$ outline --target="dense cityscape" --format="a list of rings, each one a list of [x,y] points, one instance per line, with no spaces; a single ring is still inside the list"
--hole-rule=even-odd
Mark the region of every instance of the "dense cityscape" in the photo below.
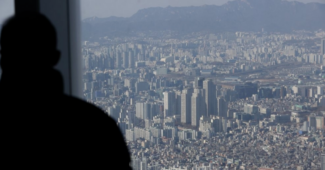
[[[126,139],[132,158],[133,170],[142,169],[148,170],[167,169],[179,170],[184,169],[256,169],[260,168],[305,170],[310,169],[321,169],[321,156],[325,147],[324,129],[325,103],[324,83],[325,71],[325,31],[321,30],[315,32],[297,31],[290,34],[270,33],[261,30],[261,32],[242,32],[204,35],[196,33],[179,39],[165,38],[146,38],[144,34],[137,37],[110,39],[104,36],[100,43],[85,41],[83,45],[84,95],[86,100],[99,106],[115,119]]]
[[[61,112],[61,107],[72,112],[83,114],[78,124],[70,123],[76,116],[52,119],[64,125],[60,128],[54,128],[47,118],[39,125],[33,116],[34,124],[25,118],[17,123],[16,118],[4,118],[25,127],[30,126],[20,122],[29,122],[35,134],[28,128],[9,134],[6,151],[17,154],[9,155],[7,160],[16,159],[18,153],[28,152],[19,148],[30,148],[40,153],[41,157],[53,151],[61,153],[63,158],[77,155],[79,163],[93,156],[99,150],[108,154],[109,158],[99,154],[87,163],[117,169],[150,170],[325,170],[325,19],[325,1],[319,0],[224,0],[220,1],[202,0],[154,1],[150,0],[124,1],[109,0],[49,1],[35,1],[1,0],[0,29],[8,31],[10,24],[24,20],[34,23],[46,24],[32,19],[20,18],[18,14],[32,12],[51,21],[51,30],[58,36],[51,44],[57,44],[57,51],[48,54],[59,63],[56,68],[54,61],[48,62],[44,60],[45,65],[51,64],[51,71],[41,64],[25,74],[25,82],[39,80],[29,78],[30,73],[46,68],[48,72],[40,85],[45,87],[32,89],[28,85],[27,91],[45,92],[50,89],[49,97],[35,95],[35,100],[46,99],[36,105],[43,105],[47,108],[55,108],[49,114]],[[16,56],[33,46],[43,53],[36,53],[34,63],[46,53],[46,48],[38,47],[33,38],[25,38],[17,35],[33,35],[38,32],[20,34],[25,28],[14,30],[19,42],[9,36],[2,36],[13,41],[0,53],[4,56],[11,52]],[[49,126],[51,139],[69,137],[65,140],[54,140],[56,147],[45,148],[51,145],[45,140],[44,146],[33,141],[47,137],[43,131],[48,131]],[[23,137],[30,141],[20,147],[8,145],[16,137]],[[79,135],[86,141],[66,152],[64,147],[72,147],[74,142],[80,139]],[[82,57],[82,95],[79,84],[74,81],[80,79],[80,66]],[[32,93],[20,93],[16,92],[7,96],[33,96]],[[53,88],[49,85],[60,85],[64,98]],[[10,15],[18,17],[18,21],[6,20]],[[7,73],[20,67],[6,67]],[[65,163],[76,165],[77,161],[73,161],[66,159]],[[35,26],[42,31],[46,32],[47,27]],[[5,83],[17,79],[3,78]],[[48,101],[52,94],[59,98]],[[18,66],[29,65],[29,63],[21,62]],[[26,46],[25,50],[19,50],[18,46]],[[11,50],[9,46],[14,46],[19,51]],[[37,44],[46,44],[45,38]],[[3,94],[5,101],[12,100]],[[18,63],[7,58],[7,62]],[[2,83],[5,88],[12,85]],[[75,103],[67,104],[71,98]],[[118,128],[124,137],[124,144]],[[83,145],[88,149],[79,149]],[[130,154],[128,158],[126,144]],[[2,91],[10,93],[11,89]],[[36,103],[32,97],[31,104]],[[30,159],[38,158],[33,155]],[[94,143],[87,143],[89,139]],[[80,94],[83,98],[79,101]]]

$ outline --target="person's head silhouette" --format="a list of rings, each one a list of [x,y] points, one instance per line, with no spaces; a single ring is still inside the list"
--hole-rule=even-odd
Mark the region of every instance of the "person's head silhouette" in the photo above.
[[[60,53],[57,49],[57,41],[56,32],[54,27],[51,23],[44,15],[37,13],[23,13],[17,14],[6,21],[3,26],[1,33],[0,41],[1,51],[1,62],[0,64],[4,74],[7,72],[11,72],[9,74],[13,72],[21,71],[26,72],[34,70],[46,70],[56,65],[60,57]]]

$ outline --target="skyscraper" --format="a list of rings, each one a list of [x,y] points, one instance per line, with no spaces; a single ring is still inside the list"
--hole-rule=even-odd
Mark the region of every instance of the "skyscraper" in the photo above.
[[[184,89],[181,95],[181,122],[186,124],[190,124],[191,122],[191,98],[193,91],[193,89],[191,88],[187,88],[189,89]]]
[[[147,103],[144,103],[143,106],[143,119],[147,119],[151,120],[152,119],[152,115],[151,111],[152,109],[151,108],[151,104]]]
[[[143,104],[145,103],[136,103],[136,117],[143,119],[141,118],[143,118]]]
[[[205,116],[209,117],[210,115],[214,115],[215,113],[215,106],[216,92],[216,88],[213,83],[211,79],[208,79],[203,81],[203,88],[205,91],[205,105],[206,111]]]
[[[194,89],[194,92],[191,98],[191,125],[194,126],[199,126],[199,121],[202,114],[203,113],[205,113],[204,98],[204,90],[202,89]]]
[[[227,116],[228,107],[228,103],[226,101],[223,97],[218,97],[217,101],[218,115],[220,117],[226,118]]]
[[[176,114],[176,103],[175,92],[171,91],[170,92],[166,92],[162,93],[164,94],[164,114],[165,118],[167,116],[172,116]]]
[[[153,115],[152,114],[152,107],[150,103],[146,103],[140,102],[138,103],[136,103],[136,117],[138,117],[140,119],[152,119]]]
[[[321,55],[324,55],[325,53],[325,39],[322,39],[321,42]]]
[[[181,91],[176,91],[175,96],[175,103],[176,101],[175,106],[176,104],[175,108],[176,110],[175,111],[175,115],[180,115],[181,113]]]

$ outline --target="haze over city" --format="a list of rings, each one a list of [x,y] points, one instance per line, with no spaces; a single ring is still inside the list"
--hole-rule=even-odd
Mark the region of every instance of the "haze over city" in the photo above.
[[[123,135],[132,158],[131,166],[135,170],[325,170],[325,0],[301,0],[297,2],[280,0],[104,0],[81,0],[81,44],[83,99],[99,107],[115,121]],[[6,8],[13,1],[3,0],[0,4],[0,21],[13,13],[13,8]]]
[[[247,170],[325,170],[325,20],[325,4],[274,0],[194,1],[180,1],[114,1],[116,8],[109,12],[102,10],[105,3],[92,4],[88,1],[83,6],[82,38],[83,42],[84,96],[86,100],[97,105],[115,119],[126,139],[132,158],[132,169],[137,170],[190,170]]]

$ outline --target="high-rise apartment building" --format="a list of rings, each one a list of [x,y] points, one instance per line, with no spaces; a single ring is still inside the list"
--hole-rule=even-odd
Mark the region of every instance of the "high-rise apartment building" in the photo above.
[[[193,89],[191,88],[187,88],[189,89],[185,89],[182,91],[181,98],[181,122],[187,124],[191,124],[191,98],[193,91]]]
[[[209,117],[211,115],[215,115],[215,111],[216,107],[215,108],[216,92],[216,88],[211,79],[208,79],[203,81],[203,87],[205,94],[205,109],[206,111],[205,116]]]
[[[137,118],[142,119],[146,120],[146,119],[150,120],[159,113],[159,107],[158,105],[154,103],[143,102],[140,102],[136,103],[136,117],[139,117]]]
[[[150,117],[150,105],[147,103],[136,103],[136,117],[137,117],[141,119],[145,119],[149,117]]]
[[[202,89],[194,89],[194,91],[191,98],[191,125],[194,126],[199,126],[199,121],[202,114],[203,113],[205,113],[204,100],[204,90]]]
[[[175,115],[181,115],[181,91],[176,91],[175,96],[175,100],[176,104],[175,102],[175,107],[176,111],[175,109]]]
[[[134,56],[132,51],[129,51],[128,56],[128,60],[129,58],[128,64],[129,68],[134,68],[135,67],[135,63]]]
[[[163,93],[164,97],[164,114],[165,118],[167,116],[172,116],[176,114],[176,103],[175,92],[171,91],[169,92],[165,92]]]

